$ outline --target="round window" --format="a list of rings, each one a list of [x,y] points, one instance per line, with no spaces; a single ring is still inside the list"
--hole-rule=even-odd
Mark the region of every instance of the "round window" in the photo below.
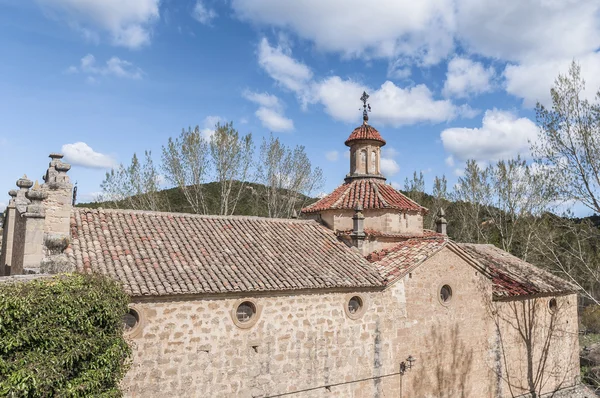
[[[352,296],[348,302],[348,312],[351,314],[358,314],[361,309],[363,305],[362,300],[361,298],[357,296]]]
[[[551,313],[552,313],[556,312],[557,308],[557,302],[556,298],[553,298],[549,300],[548,306]]]
[[[440,299],[442,303],[449,303],[452,297],[452,290],[450,286],[448,285],[443,285],[440,290]]]
[[[124,327],[125,331],[130,331],[136,327],[139,323],[139,314],[132,308],[130,308],[128,313],[124,315],[123,319]]]
[[[243,301],[237,308],[236,313],[236,317],[239,322],[244,323],[248,322],[255,316],[256,312],[256,307],[252,302],[248,301]]]

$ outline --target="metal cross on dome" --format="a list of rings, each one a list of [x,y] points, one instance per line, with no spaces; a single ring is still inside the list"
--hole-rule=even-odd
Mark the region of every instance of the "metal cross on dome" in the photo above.
[[[368,120],[368,116],[367,112],[370,112],[371,110],[370,104],[367,104],[367,101],[369,97],[369,95],[364,91],[360,99],[363,103],[363,121],[366,123]]]

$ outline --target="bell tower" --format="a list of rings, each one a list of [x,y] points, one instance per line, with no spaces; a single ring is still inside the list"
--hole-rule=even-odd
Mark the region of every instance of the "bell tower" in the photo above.
[[[345,142],[346,146],[350,147],[350,171],[346,176],[346,182],[364,178],[385,180],[385,178],[381,173],[380,163],[381,155],[381,149],[386,143],[377,130],[368,124],[368,114],[371,110],[370,104],[367,103],[369,95],[365,91],[360,99],[363,103],[363,121],[362,125],[356,128]]]

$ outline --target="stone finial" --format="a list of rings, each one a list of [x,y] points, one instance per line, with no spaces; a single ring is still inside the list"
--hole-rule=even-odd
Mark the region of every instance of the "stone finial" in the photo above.
[[[362,204],[363,203],[357,202],[355,208],[355,213],[360,213],[364,210]]]
[[[445,211],[441,208],[440,208],[437,214],[436,221],[436,232],[445,235],[447,235],[447,221],[445,218]]]
[[[31,201],[27,206],[24,216],[29,217],[44,217],[44,207],[42,201],[48,197],[48,193],[46,191],[42,190],[37,180],[36,181],[32,188],[25,193],[25,197]]]
[[[297,211],[294,208],[292,211],[291,218],[293,219],[297,219],[298,217]]]
[[[16,185],[21,189],[27,189],[31,188],[34,184],[31,180],[28,179],[26,175],[24,175],[24,176],[17,180]]]
[[[10,198],[8,206],[13,206],[15,205],[15,201],[18,193],[17,190],[12,189],[8,191]]]
[[[67,185],[69,185],[70,189],[70,180],[67,174],[71,167],[71,165],[67,163],[62,161],[63,155],[59,153],[52,153],[48,156],[52,159],[49,164],[49,167],[43,179],[50,189],[57,189]]]

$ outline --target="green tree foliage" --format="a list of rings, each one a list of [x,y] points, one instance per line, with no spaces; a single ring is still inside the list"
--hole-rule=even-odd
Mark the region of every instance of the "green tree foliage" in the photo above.
[[[131,350],[123,336],[123,316],[128,310],[128,298],[117,283],[104,277],[93,275],[72,274],[23,282],[0,284],[0,377],[0,396],[21,397],[120,397],[119,383],[128,368]]]

